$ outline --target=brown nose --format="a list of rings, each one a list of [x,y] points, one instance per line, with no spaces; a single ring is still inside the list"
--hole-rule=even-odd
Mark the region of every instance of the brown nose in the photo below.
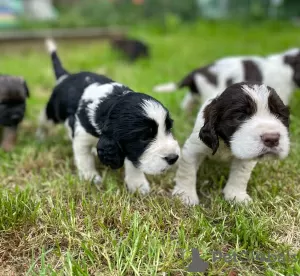
[[[278,133],[266,133],[262,135],[261,138],[265,146],[270,147],[270,148],[278,146],[280,137],[280,134]]]

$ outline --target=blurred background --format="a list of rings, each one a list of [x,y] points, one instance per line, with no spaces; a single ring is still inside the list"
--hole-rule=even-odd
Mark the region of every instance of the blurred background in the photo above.
[[[194,21],[200,17],[212,20],[238,19],[247,20],[251,20],[274,19],[278,20],[287,19],[297,22],[300,15],[300,7],[299,0],[183,0],[83,0],[0,0],[0,28],[15,28],[19,27],[26,28],[41,27],[46,25],[50,27],[85,27],[90,26],[135,25],[147,21],[153,21],[162,24],[168,24],[168,21]]]

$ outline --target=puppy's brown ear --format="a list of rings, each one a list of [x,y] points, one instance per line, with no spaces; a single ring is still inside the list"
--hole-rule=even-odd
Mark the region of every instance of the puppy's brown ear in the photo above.
[[[204,112],[204,118],[205,120],[204,125],[201,129],[199,133],[199,137],[205,144],[207,146],[213,150],[213,155],[215,154],[219,146],[219,140],[218,136],[216,132],[217,115],[216,104],[216,99],[210,103],[210,104],[205,107]]]
[[[124,165],[125,155],[120,146],[119,143],[114,140],[113,137],[109,137],[105,134],[100,136],[97,146],[97,151],[98,157],[103,164],[112,168],[113,169],[118,169],[122,167]]]
[[[25,91],[26,98],[29,98],[30,96],[29,88],[28,87],[26,81],[24,81],[24,84],[23,82]]]

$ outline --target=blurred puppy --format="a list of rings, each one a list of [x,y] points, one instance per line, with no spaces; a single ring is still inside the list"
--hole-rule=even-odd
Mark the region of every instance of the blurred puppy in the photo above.
[[[178,143],[173,137],[171,131],[173,122],[168,111],[160,102],[149,96],[141,93],[136,93],[131,89],[104,76],[88,72],[68,73],[62,66],[56,52],[56,46],[52,40],[47,40],[47,49],[51,55],[57,82],[46,108],[42,115],[37,133],[39,137],[43,137],[43,132],[50,124],[65,123],[72,141],[75,161],[80,177],[87,180],[92,180],[96,183],[101,183],[101,178],[96,170],[92,148],[97,147],[97,156],[103,164],[115,169],[121,168],[125,162],[125,179],[128,189],[132,192],[139,191],[144,194],[150,191],[149,184],[144,174],[159,174],[171,167],[178,159],[180,151]]]
[[[181,104],[182,109],[189,111],[201,95],[202,102],[211,97],[219,93],[232,84],[245,81],[255,81],[263,83],[275,89],[285,104],[287,105],[293,92],[300,84],[300,48],[295,48],[282,53],[270,55],[265,57],[254,56],[232,57],[223,58],[218,60],[213,63],[192,71],[181,80],[178,84],[174,83],[162,84],[153,88],[157,92],[171,92],[184,87],[188,87],[189,91],[186,95]]]
[[[21,77],[4,75],[0,75],[0,127],[2,127],[2,139],[1,146],[5,151],[9,151],[13,149],[16,143],[17,139],[17,130],[19,123],[23,120],[25,112],[26,106],[26,98],[29,97],[29,90],[25,80]]]
[[[149,58],[150,55],[149,50],[149,46],[145,44],[146,43],[139,40],[124,38],[115,38],[111,40],[111,44],[113,48],[122,53],[129,59],[129,61],[133,62],[140,58]]]
[[[196,178],[198,168],[206,157],[215,157],[216,160],[231,160],[231,169],[230,174],[223,192],[226,200],[234,200],[237,202],[249,202],[251,199],[246,190],[252,172],[258,160],[264,157],[269,156],[282,159],[288,156],[290,146],[289,133],[289,110],[284,104],[274,89],[262,84],[256,83],[239,83],[228,87],[224,92],[206,101],[200,110],[192,133],[185,143],[182,152],[176,177],[176,185],[173,191],[173,195],[178,195],[182,200],[186,204],[194,205],[200,203],[196,191]]]

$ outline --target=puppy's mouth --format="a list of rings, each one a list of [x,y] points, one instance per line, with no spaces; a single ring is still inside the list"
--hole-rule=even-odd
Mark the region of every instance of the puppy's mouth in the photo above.
[[[258,159],[263,159],[268,158],[266,159],[273,158],[278,158],[278,157],[280,154],[280,148],[264,148],[258,156]]]

